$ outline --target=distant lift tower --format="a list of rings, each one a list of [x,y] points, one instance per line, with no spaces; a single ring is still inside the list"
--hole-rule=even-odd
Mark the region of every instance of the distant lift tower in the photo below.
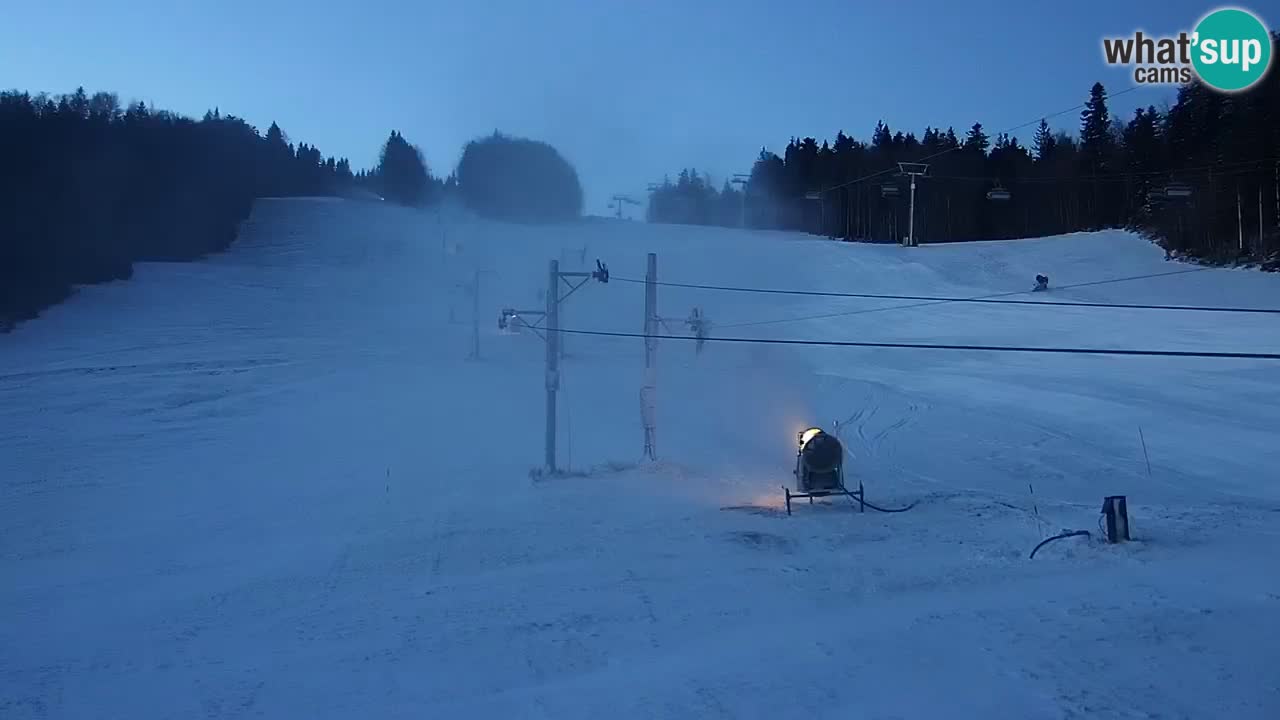
[[[612,196],[609,208],[615,210],[617,219],[623,219],[623,210],[625,204],[629,204],[639,206],[640,202],[628,196],[617,194]]]
[[[926,176],[930,165],[922,163],[913,163],[899,162],[898,167],[901,175],[911,176],[908,235],[904,245],[910,247],[918,247],[918,242],[914,235],[914,206],[916,186],[916,178],[920,176]]]

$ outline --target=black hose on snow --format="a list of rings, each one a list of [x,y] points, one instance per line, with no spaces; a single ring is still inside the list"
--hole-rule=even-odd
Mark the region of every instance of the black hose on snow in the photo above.
[[[911,509],[916,505],[918,501],[915,501],[904,507],[898,508],[882,508],[864,500],[863,504],[867,507],[879,512],[886,513],[898,513],[905,512]]]
[[[1036,553],[1040,548],[1049,543],[1056,540],[1077,536],[1091,537],[1091,532],[1084,530],[1077,530],[1063,533],[1048,538],[1040,542],[1031,552],[1029,558],[1033,559]]]

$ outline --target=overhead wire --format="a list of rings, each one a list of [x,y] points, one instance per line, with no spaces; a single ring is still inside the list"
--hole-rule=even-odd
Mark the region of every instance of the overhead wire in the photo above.
[[[905,305],[846,311],[717,325],[722,329],[831,318],[949,303],[963,303],[1095,308],[1093,309],[1129,309],[1169,311],[1280,315],[1280,308],[1256,308],[1229,306],[1176,305],[1021,299],[1017,300],[1003,299],[1035,292],[1031,290],[1010,291],[977,296],[936,296],[878,293],[861,293],[753,287],[671,282],[655,282],[661,286],[714,291],[821,297],[923,301]],[[1062,285],[1054,289],[1061,290],[1200,272],[1210,269],[1206,267],[1195,268]],[[643,279],[615,278],[620,282],[643,283]]]
[[[816,314],[803,316],[743,322],[720,325],[721,329],[740,327],[750,327],[849,316],[910,309],[959,302],[950,300],[932,300],[900,305]],[[1080,283],[1062,286],[1057,289],[1067,289],[1111,283],[1125,282],[1134,280],[1204,271],[1209,268],[1194,268],[1166,273],[1154,274]],[[968,298],[969,301],[977,302],[1025,294],[1034,292],[1030,290],[995,293]],[[1021,305],[1021,302],[1005,301],[1008,305]]]
[[[1188,351],[1178,350],[1147,350],[1137,349],[975,345],[955,344],[853,341],[771,338],[728,337],[703,337],[704,342],[808,346],[967,351],[1106,355],[1230,359],[1280,360],[1280,353]],[[676,335],[647,335],[643,333],[560,328],[552,331],[567,334],[606,337],[694,341],[695,337]]]

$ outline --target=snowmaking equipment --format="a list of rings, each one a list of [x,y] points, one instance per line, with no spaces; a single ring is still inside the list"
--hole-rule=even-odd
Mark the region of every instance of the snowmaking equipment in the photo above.
[[[787,512],[791,515],[791,499],[796,498],[808,498],[811,505],[814,498],[835,495],[845,495],[858,503],[860,512],[865,511],[864,489],[860,480],[856,490],[850,490],[845,484],[843,469],[844,447],[836,436],[816,427],[811,427],[799,433],[796,466],[794,471],[796,490],[783,486]]]

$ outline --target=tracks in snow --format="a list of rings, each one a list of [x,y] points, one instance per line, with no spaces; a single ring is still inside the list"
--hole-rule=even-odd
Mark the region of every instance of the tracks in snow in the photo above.
[[[136,363],[105,365],[81,366],[22,372],[0,375],[0,383],[19,383],[33,380],[54,378],[66,376],[81,377],[100,375],[147,375],[162,376],[238,374],[254,370],[291,365],[291,361],[279,358],[247,358],[235,360],[224,360]]]
[[[891,389],[883,384],[859,381],[860,390],[857,394],[835,393],[837,397],[850,398],[855,405],[852,414],[836,425],[836,432],[843,442],[852,462],[854,473],[864,479],[869,475],[899,477],[905,474],[901,459],[903,454],[902,440],[909,429],[918,424],[923,414],[932,409],[932,405],[919,399]]]

